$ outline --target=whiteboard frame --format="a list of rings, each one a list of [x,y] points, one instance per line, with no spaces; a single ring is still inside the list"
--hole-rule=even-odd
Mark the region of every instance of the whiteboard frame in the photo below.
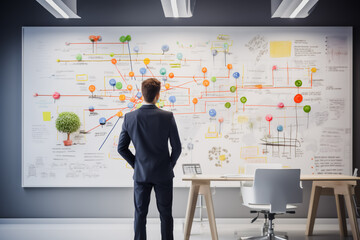
[[[22,75],[21,96],[21,109],[22,113],[21,122],[21,134],[22,138],[21,143],[22,144],[21,149],[22,153],[21,154],[21,184],[22,188],[133,188],[131,187],[111,186],[107,185],[91,186],[76,185],[68,186],[60,185],[56,186],[40,185],[28,185],[25,183],[24,154],[24,90],[24,44],[24,30],[28,28],[90,28],[135,28],[164,28],[168,27],[175,28],[204,28],[202,29],[211,28],[279,28],[342,28],[347,29],[349,38],[350,53],[348,55],[349,59],[350,85],[350,90],[349,94],[350,98],[350,127],[351,125],[350,134],[350,154],[349,154],[351,161],[349,165],[350,167],[349,171],[352,175],[354,159],[353,158],[353,110],[353,74],[354,76],[353,68],[354,70],[353,61],[353,26],[23,26],[21,30],[22,34],[22,55],[21,53],[22,70],[21,77]],[[186,188],[191,185],[185,184],[189,186],[173,187],[176,188]],[[234,188],[232,187],[239,187],[231,185],[226,187]]]

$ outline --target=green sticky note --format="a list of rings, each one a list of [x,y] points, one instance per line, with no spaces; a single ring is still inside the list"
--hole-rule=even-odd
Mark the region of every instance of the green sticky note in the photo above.
[[[43,112],[43,121],[51,121],[51,112]]]

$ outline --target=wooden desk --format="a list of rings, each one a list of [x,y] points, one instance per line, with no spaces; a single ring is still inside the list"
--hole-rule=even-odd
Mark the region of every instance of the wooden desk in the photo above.
[[[319,201],[321,195],[334,195],[336,200],[336,204],[341,236],[346,236],[347,232],[345,214],[345,204],[346,206],[354,240],[360,240],[359,233],[359,229],[355,212],[355,208],[352,196],[356,182],[360,177],[355,177],[343,175],[301,175],[301,181],[313,181],[307,220],[306,235],[312,235]],[[187,240],[190,238],[191,229],[195,211],[198,195],[202,194],[205,198],[211,234],[213,240],[218,240],[218,235],[216,225],[215,216],[210,186],[211,181],[253,181],[253,177],[222,177],[219,175],[196,175],[192,176],[184,176],[182,181],[191,181],[191,185],[189,193],[185,222],[184,235],[184,239]]]

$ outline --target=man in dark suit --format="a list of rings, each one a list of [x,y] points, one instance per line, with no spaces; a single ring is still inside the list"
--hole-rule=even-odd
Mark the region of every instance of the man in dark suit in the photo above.
[[[134,193],[135,215],[134,227],[135,233],[135,240],[146,240],[146,220],[150,198],[151,190],[154,187],[156,197],[157,207],[160,214],[162,240],[173,240],[173,223],[172,210],[173,188],[173,169],[181,152],[181,145],[175,120],[172,112],[165,111],[158,108],[155,104],[158,100],[160,95],[161,82],[154,78],[150,78],[142,82],[142,93],[144,100],[144,104],[138,110],[125,114],[125,116],[119,140],[118,149],[119,154],[134,168]],[[132,141],[136,151],[135,155],[128,149],[131,140]],[[169,139],[172,150],[169,155],[168,143]]]

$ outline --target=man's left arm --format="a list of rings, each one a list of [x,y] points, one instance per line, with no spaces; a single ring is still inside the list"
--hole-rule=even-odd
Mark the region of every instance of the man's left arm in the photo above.
[[[134,155],[129,149],[130,142],[131,140],[127,130],[126,123],[126,114],[124,120],[122,127],[122,130],[119,139],[118,148],[118,152],[129,164],[133,169],[134,167],[135,161],[135,157]]]
[[[174,167],[176,163],[176,162],[180,155],[182,150],[181,143],[179,136],[177,127],[173,113],[170,114],[172,115],[171,118],[170,129],[169,136],[171,148],[171,157],[170,155],[172,166]]]

